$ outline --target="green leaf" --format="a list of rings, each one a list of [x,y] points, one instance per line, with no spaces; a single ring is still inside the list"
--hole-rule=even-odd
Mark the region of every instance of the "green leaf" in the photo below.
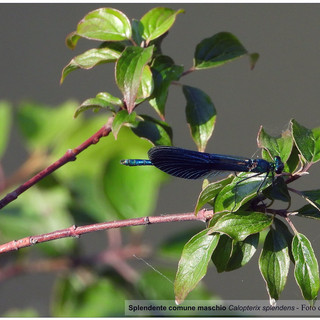
[[[320,219],[320,190],[311,190],[309,191],[305,191],[299,192],[300,195],[306,200],[311,204],[309,204],[304,206],[298,210],[298,215],[304,217],[312,218],[316,219]]]
[[[117,106],[121,107],[123,104],[121,99],[110,94],[110,93],[105,92],[101,92],[97,94],[96,97],[98,99],[104,100],[105,102],[115,106]]]
[[[274,156],[280,156],[284,164],[288,160],[291,154],[293,146],[293,139],[290,131],[288,130],[284,131],[280,137],[273,137],[266,133],[261,125],[258,135],[257,139],[259,148],[263,148],[262,153],[263,158],[269,161],[273,161]],[[286,172],[286,167],[285,170]]]
[[[66,46],[73,50],[76,47],[77,43],[81,37],[77,35],[76,31],[69,33],[66,38],[65,40]]]
[[[135,167],[128,167],[120,165],[120,160],[124,158],[122,153],[111,158],[107,165],[103,176],[104,190],[105,194],[115,211],[118,219],[128,219],[140,216],[146,216],[151,215],[156,203],[159,188],[161,184],[166,178],[162,172],[151,166]],[[137,150],[137,151],[130,153],[130,157],[134,158],[147,157]]]
[[[87,280],[79,273],[72,272],[69,276],[58,279],[58,280],[55,286],[52,311],[53,309],[53,317],[115,317],[120,316],[123,312],[123,308],[119,303],[119,301],[123,301],[127,298],[119,288],[120,287],[115,285],[105,278],[94,279],[90,273]]]
[[[195,51],[194,64],[194,68],[199,70],[209,68],[220,66],[228,62],[236,59],[242,56],[247,53],[247,51],[240,42],[233,34],[226,32],[221,32],[216,34],[209,38],[202,40],[197,46]]]
[[[114,62],[120,57],[121,51],[115,49],[110,44],[110,47],[97,48],[91,49],[87,51],[82,54],[75,57],[66,65],[62,71],[61,80],[60,78],[60,83],[62,83],[67,75],[71,72],[78,69],[83,69],[87,70],[92,68],[97,65],[103,63]]]
[[[292,244],[292,252],[295,262],[295,268],[294,272],[295,278],[301,290],[304,299],[311,301],[314,301],[317,297],[319,289],[319,272],[318,263],[314,254],[311,244],[307,238],[303,234],[299,233],[294,236]]]
[[[251,53],[253,54],[249,54],[251,69],[252,70],[253,70],[260,56],[258,53]]]
[[[273,222],[273,218],[262,213],[256,212],[240,211],[235,212],[226,214],[216,221],[214,225],[210,224],[211,227],[209,233],[217,232],[222,233],[229,235],[233,239],[237,241],[242,241],[248,236],[252,234],[260,232],[270,226]]]
[[[187,121],[189,125],[193,139],[197,146],[199,151],[204,151],[206,147],[207,143],[211,136],[213,132],[216,119],[216,111],[214,106],[209,96],[201,90],[193,87],[187,86],[183,86],[183,92],[187,101],[186,112]]]
[[[197,200],[196,206],[195,209],[195,214],[197,214],[202,207],[208,202],[213,200],[221,190],[221,189],[227,185],[233,180],[232,176],[226,178],[207,185],[201,192]]]
[[[222,234],[220,236],[218,244],[215,249],[212,255],[212,260],[215,265],[217,269],[218,273],[224,272],[225,271],[231,256],[233,248],[233,240],[229,237],[226,235]]]
[[[132,126],[136,125],[137,119],[136,121],[136,116],[137,116],[135,112],[129,114],[127,110],[119,110],[121,111],[117,112],[112,123],[112,132],[115,138],[116,139],[120,129],[121,129],[122,126]]]
[[[162,48],[162,44],[164,39],[168,36],[169,32],[168,30],[167,32],[163,34],[159,37],[154,40],[150,41],[149,46],[153,45],[154,47],[154,57],[158,56],[163,55]]]
[[[123,52],[117,62],[116,67],[116,80],[117,84],[123,95],[127,108],[128,112],[131,113],[135,106],[139,88],[140,87],[141,79],[145,65],[150,61],[153,53],[153,46],[147,48],[135,47],[127,47]]]
[[[229,236],[222,234],[219,241],[218,245],[215,250],[212,256],[212,259],[217,268],[217,272],[231,271],[239,268],[243,266],[250,261],[256,251],[258,245],[259,239],[259,233],[255,233],[247,237],[242,241],[236,241],[230,238]]]
[[[144,138],[148,140],[155,145],[161,145],[172,146],[172,130],[170,126],[166,123],[162,121],[157,120],[149,116],[145,115],[141,115],[142,121],[138,121],[136,126],[132,127],[132,131],[138,136]]]
[[[12,121],[11,107],[10,104],[4,101],[0,101],[0,159],[1,159],[6,149],[8,143],[10,130]]]
[[[260,256],[259,261],[259,265],[260,271],[266,283],[268,292],[269,294],[270,300],[279,300],[280,295],[284,288],[286,283],[289,270],[290,260],[288,246],[285,236],[280,232],[271,228],[265,240],[263,249]]]
[[[106,93],[100,93],[94,98],[90,98],[86,100],[77,108],[75,112],[74,117],[75,118],[80,114],[85,111],[91,109],[95,112],[96,112],[103,108],[113,112],[115,112],[115,110],[114,105],[118,105],[118,106],[122,104],[122,101],[118,98],[114,97],[110,94]]]
[[[138,90],[136,104],[138,104],[142,102],[151,95],[154,88],[152,73],[149,66],[147,65],[146,65],[143,70],[141,78],[140,86]]]
[[[242,267],[250,261],[256,251],[259,241],[259,233],[254,233],[256,234],[252,234],[247,237],[242,241],[237,241],[233,240],[233,248],[231,256],[226,267],[225,271],[231,271],[239,268]]]
[[[284,172],[288,172],[292,173],[299,169],[299,165],[301,161],[299,157],[299,152],[296,146],[297,145],[293,145],[292,151],[289,158],[285,164]]]
[[[211,256],[218,242],[219,238],[219,234],[208,235],[208,230],[206,229],[191,238],[186,244],[183,250],[181,258],[179,262],[178,268],[175,280],[174,288],[176,300],[178,304],[182,303],[186,297],[196,286],[199,282],[206,274],[208,265],[211,259]]]
[[[320,190],[311,190],[309,191],[301,191],[299,194],[304,198],[311,204],[320,211]]]
[[[318,220],[320,220],[320,213],[318,209],[317,209],[312,205],[309,204],[302,207],[298,210],[298,214],[296,215],[306,218],[310,218]]]
[[[161,7],[157,7],[150,10],[142,17],[140,21],[143,29],[142,36],[146,41],[147,45],[151,40],[153,40],[157,38],[169,30],[172,26],[175,21],[177,15],[185,11],[181,9],[176,11],[172,9],[168,8]]]
[[[75,35],[78,36],[89,39],[105,41],[120,41],[132,38],[131,37],[131,27],[130,22],[126,15],[120,11],[115,9],[109,8],[101,8],[96,10],[89,12],[78,24],[76,32],[69,41],[74,45],[75,41],[74,39]]]
[[[167,100],[169,87],[172,81],[178,81],[183,72],[183,66],[179,66],[175,65],[173,60],[169,56],[159,55],[154,60],[151,67],[152,72],[155,86],[151,99],[149,101],[150,104],[164,121],[165,109],[166,102]]]
[[[215,225],[221,218],[230,213],[228,212],[216,212],[218,213],[214,213],[214,214],[210,220],[208,225],[209,229]]]
[[[241,207],[244,204],[256,196],[257,196],[257,191],[263,182],[263,184],[259,191],[263,190],[270,185],[272,181],[271,177],[268,177],[264,183],[265,174],[255,176],[255,174],[241,173],[236,177],[234,178],[232,182],[227,185],[220,191],[215,200],[214,206],[215,212],[223,211],[227,210],[231,211],[235,211]]]
[[[289,193],[287,184],[285,182],[284,178],[280,176],[279,176],[275,179],[274,183],[263,191],[263,194],[270,199],[275,200],[280,200],[286,202],[291,202],[291,197]]]
[[[296,121],[292,118],[291,125],[293,138],[298,149],[300,153],[307,163],[314,163],[320,160],[320,127],[311,130],[306,128],[301,125]]]
[[[284,236],[288,245],[289,251],[289,255],[291,252],[291,245],[293,238],[293,236],[289,229],[287,224],[284,223],[284,222],[277,218],[274,218],[274,223],[273,225],[276,231]]]
[[[136,45],[140,47],[144,46],[142,44],[142,43],[144,39],[142,37],[143,27],[140,21],[135,19],[132,19],[132,38]]]

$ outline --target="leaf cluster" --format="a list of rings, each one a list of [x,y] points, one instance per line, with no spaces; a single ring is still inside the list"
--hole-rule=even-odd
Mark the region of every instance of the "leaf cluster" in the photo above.
[[[216,118],[216,110],[210,96],[198,88],[180,84],[180,79],[191,72],[217,67],[248,54],[253,66],[258,56],[254,54],[249,55],[247,51],[237,38],[233,34],[226,32],[221,32],[199,42],[195,50],[192,67],[187,70],[181,65],[177,65],[172,58],[162,53],[161,44],[179,14],[185,12],[181,10],[174,10],[163,7],[158,7],[150,10],[139,20],[130,21],[124,13],[112,8],[103,8],[90,12],[78,23],[76,31],[69,34],[66,40],[67,45],[73,49],[81,38],[100,41],[100,45],[73,58],[62,71],[61,82],[73,71],[79,69],[90,69],[102,63],[115,63],[115,81],[121,93],[121,97],[116,97],[106,92],[98,93],[96,97],[88,99],[82,103],[76,111],[75,116],[88,109],[96,111],[104,108],[111,111],[114,117],[113,126],[113,133],[116,138],[122,126],[129,126],[135,134],[150,141],[156,145],[172,145],[172,129],[165,121],[165,110],[170,84],[181,85],[186,101],[186,117],[192,137],[196,144],[199,151],[204,151],[207,143],[212,134]],[[145,115],[137,114],[137,106],[146,101],[158,115],[160,119]]]
[[[262,276],[266,283],[269,296],[272,303],[278,300],[287,280],[291,260],[294,265],[294,275],[304,298],[312,303],[317,297],[320,285],[318,264],[310,242],[306,237],[295,229],[290,219],[293,215],[319,220],[319,209],[320,194],[319,190],[303,191],[288,188],[288,184],[307,173],[310,167],[320,160],[320,128],[307,129],[295,120],[291,120],[289,129],[282,133],[280,137],[269,136],[262,126],[257,136],[258,145],[262,150],[263,157],[271,162],[275,156],[280,156],[285,163],[285,172],[274,179],[270,176],[261,188],[263,195],[257,195],[257,189],[266,176],[249,178],[253,174],[244,173],[234,177],[230,176],[222,180],[206,184],[199,196],[195,209],[196,214],[206,204],[211,204],[215,213],[209,223],[208,228],[194,236],[185,246],[179,264],[175,285],[177,301],[182,301],[201,279],[205,275],[208,264],[211,259],[219,272],[230,271],[241,267],[248,263],[257,249],[260,233],[269,230],[265,238],[259,260],[259,266]],[[301,196],[309,203],[297,210],[287,211],[291,204],[291,198],[289,190]],[[272,201],[279,200],[287,203],[287,209],[283,210],[270,209],[264,205],[257,205],[258,202],[267,199]],[[279,218],[283,217],[290,223],[294,236],[289,230],[286,224]],[[208,249],[203,251],[205,242]],[[185,275],[194,274],[192,278]]]

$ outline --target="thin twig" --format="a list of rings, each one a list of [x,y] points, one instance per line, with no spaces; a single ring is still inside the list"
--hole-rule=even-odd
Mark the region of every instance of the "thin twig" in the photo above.
[[[185,76],[195,71],[195,67],[192,67],[182,73],[181,77],[184,76]]]
[[[97,143],[102,137],[107,136],[111,132],[111,128],[113,117],[110,117],[107,123],[99,130],[92,136],[77,147],[73,149],[69,149],[62,157],[46,168],[21,185],[13,191],[7,194],[4,198],[0,200],[0,209],[4,207],[8,204],[14,200],[22,193],[59,168],[69,162],[76,160],[76,156],[91,145]]]
[[[100,223],[83,226],[78,227],[74,225],[68,228],[44,234],[26,237],[19,240],[13,240],[0,246],[0,254],[3,253],[12,251],[31,246],[37,243],[41,243],[53,240],[70,237],[78,237],[83,234],[92,232],[123,227],[153,224],[170,222],[181,221],[201,221],[205,222],[212,217],[214,211],[208,211],[203,209],[195,216],[193,212],[189,213],[174,214],[168,215],[144,217]]]

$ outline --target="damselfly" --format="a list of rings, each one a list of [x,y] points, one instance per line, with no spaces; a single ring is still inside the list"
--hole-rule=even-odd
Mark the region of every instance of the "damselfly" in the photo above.
[[[121,164],[129,166],[139,166],[152,165],[169,174],[178,177],[188,179],[197,179],[210,177],[218,171],[249,172],[256,173],[259,175],[265,173],[267,174],[282,173],[284,166],[279,156],[274,157],[274,162],[269,162],[263,159],[253,159],[224,155],[199,152],[175,147],[165,146],[152,147],[148,152],[149,160],[139,159],[131,159],[121,160]]]
[[[149,160],[141,159],[131,159],[121,160],[121,164],[129,166],[141,166],[152,165],[165,172],[173,176],[188,179],[194,179],[207,178],[214,175],[221,171],[238,172],[244,172],[257,173],[241,180],[236,184],[260,175],[265,174],[265,176],[257,190],[257,195],[270,174],[272,175],[272,182],[274,179],[274,174],[282,174],[284,167],[284,165],[279,156],[275,156],[273,162],[269,162],[263,159],[254,159],[231,156],[227,155],[213,154],[188,150],[180,148],[167,146],[158,146],[151,148],[148,152]]]

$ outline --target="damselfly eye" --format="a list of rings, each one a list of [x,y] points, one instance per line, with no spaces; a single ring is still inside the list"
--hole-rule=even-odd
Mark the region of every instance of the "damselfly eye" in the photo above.
[[[275,172],[278,174],[282,173],[284,169],[284,165],[279,156],[275,156],[274,158],[275,166]]]

